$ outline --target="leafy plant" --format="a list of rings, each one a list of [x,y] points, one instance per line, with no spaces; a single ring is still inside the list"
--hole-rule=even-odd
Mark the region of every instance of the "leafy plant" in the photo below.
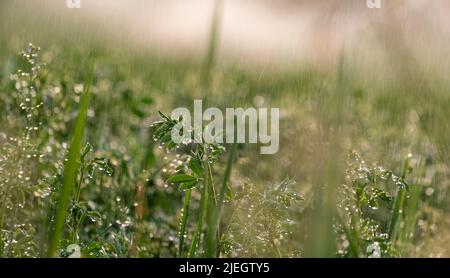
[[[337,228],[342,237],[340,254],[344,256],[363,257],[374,257],[372,258],[398,256],[399,252],[395,248],[395,243],[397,236],[397,230],[400,224],[404,202],[408,187],[406,181],[406,175],[408,171],[408,160],[406,160],[402,175],[398,176],[391,171],[375,164],[371,165],[367,165],[356,152],[352,152],[349,156],[346,182],[341,188],[340,192],[344,202],[339,205],[339,221]]]
[[[14,128],[10,131],[5,127],[0,133],[0,144],[1,148],[0,163],[0,257],[6,256],[32,257],[39,254],[39,245],[34,241],[33,236],[37,231],[33,224],[33,220],[43,217],[42,210],[32,208],[44,208],[41,198],[45,198],[50,194],[44,178],[40,176],[38,169],[43,165],[43,147],[35,143],[39,138],[41,130],[39,119],[42,113],[41,109],[43,104],[39,93],[42,88],[42,84],[40,79],[44,65],[39,60],[40,48],[32,44],[28,44],[19,54],[24,61],[23,69],[17,70],[10,78],[14,85],[11,96],[14,101],[14,114],[18,116],[18,121],[13,123]],[[36,186],[35,180],[40,180]]]
[[[201,197],[196,226],[187,255],[189,257],[195,257],[199,248],[200,242],[202,235],[204,240],[203,254],[207,256],[215,256],[218,249],[218,241],[214,234],[219,234],[217,225],[210,219],[216,219],[220,218],[220,214],[221,204],[224,200],[224,195],[229,185],[228,184],[231,172],[231,167],[234,156],[234,146],[229,154],[228,165],[219,195],[217,192],[218,188],[214,181],[212,170],[212,166],[218,159],[221,154],[225,151],[224,147],[214,143],[204,143],[193,144],[193,139],[183,144],[176,144],[171,138],[171,133],[174,126],[179,123],[182,123],[183,119],[174,120],[160,112],[160,114],[164,121],[153,124],[155,128],[154,139],[166,145],[168,150],[182,147],[182,152],[187,156],[186,165],[182,165],[176,169],[177,174],[172,176],[167,179],[167,183],[177,184],[180,190],[186,191],[182,214],[182,218],[179,229],[179,256],[183,256],[186,229],[190,212],[191,191],[195,189],[200,185]]]

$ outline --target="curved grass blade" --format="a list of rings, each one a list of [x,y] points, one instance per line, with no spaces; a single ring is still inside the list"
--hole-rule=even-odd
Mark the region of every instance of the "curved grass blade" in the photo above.
[[[89,70],[88,77],[85,84],[85,91],[81,99],[79,113],[75,125],[68,154],[68,159],[64,167],[64,175],[62,188],[56,210],[56,215],[54,220],[54,224],[50,239],[48,254],[49,257],[55,257],[59,241],[63,235],[65,222],[71,199],[71,195],[75,185],[77,173],[79,166],[79,156],[81,151],[88,110],[91,97],[91,88],[93,81],[93,63]]]

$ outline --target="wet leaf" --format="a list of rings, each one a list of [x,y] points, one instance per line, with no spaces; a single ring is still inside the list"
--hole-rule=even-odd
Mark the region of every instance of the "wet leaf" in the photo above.
[[[198,158],[194,157],[189,161],[188,166],[193,172],[194,173],[198,176],[202,176],[203,174],[203,169],[200,160]]]
[[[196,187],[198,183],[198,180],[193,180],[195,181],[186,182],[181,184],[179,188],[181,190],[187,190],[192,189]]]
[[[173,176],[168,179],[167,182],[172,183],[186,183],[194,181],[197,181],[197,178],[193,176],[185,174],[179,174],[174,176]]]
[[[94,165],[95,163],[97,167],[96,168],[101,172],[109,176],[111,176],[114,174],[114,170],[113,169],[108,162],[107,159],[101,158],[95,158],[93,161]]]

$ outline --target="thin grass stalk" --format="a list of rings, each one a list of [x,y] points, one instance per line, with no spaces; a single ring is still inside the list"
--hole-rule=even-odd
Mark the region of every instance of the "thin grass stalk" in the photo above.
[[[92,65],[88,74],[88,77],[85,83],[85,91],[81,99],[79,113],[75,125],[68,154],[67,162],[65,164],[63,173],[64,173],[63,183],[58,203],[57,205],[53,228],[51,234],[48,252],[48,257],[55,257],[59,241],[63,235],[65,222],[70,204],[72,192],[75,186],[77,174],[80,162],[79,161],[79,157],[81,150],[83,137],[86,124],[87,114],[91,97],[91,88],[93,81],[93,65]]]
[[[235,138],[228,155],[227,162],[222,183],[219,194],[217,205],[214,209],[209,220],[209,227],[212,229],[207,238],[207,249],[206,256],[209,257],[215,256],[219,256],[220,251],[218,247],[218,242],[220,239],[220,235],[219,226],[223,204],[231,175],[233,163],[237,147],[237,140]],[[236,131],[234,136],[236,137]]]
[[[418,184],[415,183],[410,186],[409,195],[405,203],[404,210],[404,227],[401,232],[398,239],[402,242],[406,242],[411,240],[414,234],[415,227],[417,220],[417,212],[419,208],[420,201],[420,197],[422,192],[422,187]]]
[[[211,25],[208,44],[208,50],[203,67],[202,77],[202,81],[206,88],[208,87],[210,80],[211,71],[214,65],[215,56],[216,56],[218,42],[220,26],[222,9],[223,5],[223,0],[215,0],[214,8],[214,12],[212,20]]]
[[[394,204],[391,215],[391,220],[390,220],[388,237],[390,242],[394,245],[398,232],[398,228],[400,224],[403,207],[407,191],[407,188],[404,186],[400,186],[397,190],[396,198],[395,199]],[[403,181],[406,177],[406,176],[409,166],[409,159],[405,160],[404,166],[402,174],[402,179]]]
[[[349,243],[349,247],[350,253],[351,256],[356,258],[360,257],[360,245],[358,237],[358,231],[355,224],[356,220],[353,214],[351,216],[351,227],[347,227],[346,223],[343,220],[338,214],[337,218],[338,220],[343,229],[347,239]]]
[[[203,172],[203,188],[201,200],[200,210],[196,228],[193,239],[190,246],[188,258],[195,257],[198,247],[203,227],[204,220],[207,216],[208,204],[208,196],[210,191],[210,187],[212,186],[211,182],[211,178],[209,168],[209,164],[208,160],[206,147],[202,145],[204,157],[202,162]]]
[[[420,184],[419,177],[424,175],[425,168],[422,162],[420,167],[417,172],[415,180],[413,184],[409,186],[409,198],[406,199],[404,207],[404,220],[405,224],[403,229],[399,236],[399,240],[402,242],[406,242],[411,240],[414,234],[415,227],[417,220],[417,213],[419,209],[420,203],[420,199],[422,192],[423,188]]]
[[[196,229],[190,246],[189,251],[188,257],[190,258],[195,257],[198,247],[202,230],[203,226],[204,219],[206,214],[208,197],[208,186],[206,182],[203,183],[203,188],[201,200],[201,204],[199,214],[199,218],[197,222]]]
[[[183,252],[184,243],[186,227],[187,226],[187,222],[189,215],[189,208],[191,197],[191,190],[187,190],[186,194],[183,207],[183,211],[182,220],[180,225],[179,238],[179,257],[181,257]]]
[[[208,208],[206,214],[206,227],[204,239],[204,244],[205,256],[210,257],[208,254],[209,250],[213,248],[214,243],[209,240],[214,237],[214,235],[217,231],[211,224],[211,219],[214,218],[214,214],[217,207],[217,201],[218,203],[215,185],[213,179],[211,165],[209,161],[205,161],[205,166],[207,170],[208,191],[209,195],[209,201],[207,205]]]
[[[325,94],[321,96],[320,125],[321,131],[317,139],[320,143],[317,144],[318,148],[315,150],[319,159],[324,162],[322,168],[317,168],[313,175],[313,203],[308,223],[308,231],[309,237],[305,247],[305,257],[333,257],[336,253],[336,249],[335,234],[333,226],[337,215],[336,204],[336,187],[333,185],[343,179],[342,172],[343,150],[344,148],[342,138],[346,127],[341,124],[345,121],[345,113],[347,102],[347,79],[345,67],[345,52],[341,53],[337,67],[336,76],[336,82],[333,94],[329,96]],[[327,150],[323,149],[322,145],[328,145]]]

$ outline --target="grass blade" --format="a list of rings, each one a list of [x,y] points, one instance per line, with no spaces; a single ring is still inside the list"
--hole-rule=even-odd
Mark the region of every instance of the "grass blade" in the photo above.
[[[395,199],[393,208],[391,216],[391,220],[389,226],[389,239],[392,244],[394,244],[397,237],[399,224],[400,224],[401,216],[406,195],[407,188],[404,186],[402,186],[397,189],[397,194]],[[409,167],[409,162],[408,158],[405,162],[403,171],[402,176],[403,181],[406,177],[407,172]]]
[[[183,213],[182,220],[180,225],[179,238],[179,257],[183,256],[182,255],[184,244],[185,234],[187,222],[187,220],[189,216],[189,208],[191,197],[191,190],[187,190],[185,198],[183,208]]]
[[[218,254],[217,243],[220,238],[220,232],[218,232],[218,225],[220,222],[221,213],[223,204],[227,190],[229,181],[230,180],[233,163],[237,147],[237,143],[236,137],[228,155],[227,162],[224,174],[223,180],[219,194],[217,205],[213,211],[209,220],[209,224],[210,230],[207,237],[207,245],[206,256],[211,257]]]
[[[405,224],[401,234],[399,236],[399,240],[402,242],[406,242],[411,240],[414,234],[415,228],[417,221],[417,211],[419,210],[420,198],[422,191],[422,186],[416,183],[410,186],[409,198],[405,201],[404,212],[404,220]]]
[[[188,257],[190,258],[195,257],[197,249],[198,249],[198,243],[199,243],[202,230],[203,226],[203,222],[206,214],[207,206],[208,187],[206,183],[204,181],[203,185],[203,189],[202,193],[200,210],[196,228],[191,245],[189,249],[189,252]]]
[[[220,28],[222,8],[223,6],[222,0],[215,0],[214,11],[210,31],[208,45],[208,50],[205,61],[203,66],[202,79],[202,83],[207,87],[208,87],[210,80],[211,71],[213,67],[218,45]]]
[[[57,205],[55,218],[48,251],[48,257],[54,257],[56,254],[58,243],[63,234],[65,222],[71,199],[71,194],[75,185],[77,173],[79,166],[79,155],[81,150],[89,105],[91,97],[91,86],[93,82],[93,66],[91,66],[85,85],[85,91],[81,99],[79,113],[75,125],[68,154],[68,159],[64,167],[64,174],[63,183],[58,204]]]
[[[405,199],[404,212],[404,220],[405,224],[403,229],[399,236],[399,240],[403,243],[407,242],[412,240],[414,234],[417,221],[419,208],[420,206],[423,187],[420,183],[420,179],[417,177],[421,177],[425,175],[425,168],[422,161],[419,166],[416,170],[416,177],[413,183],[409,187],[409,198]]]
[[[349,243],[349,250],[352,257],[356,258],[360,257],[360,246],[358,238],[358,229],[357,231],[355,224],[354,226],[355,220],[353,214],[351,220],[351,225],[349,228],[340,216],[338,214],[337,218],[339,222],[343,229]]]

